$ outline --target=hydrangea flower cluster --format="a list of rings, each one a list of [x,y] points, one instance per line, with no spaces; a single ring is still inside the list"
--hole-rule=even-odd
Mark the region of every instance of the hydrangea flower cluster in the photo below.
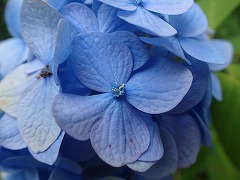
[[[109,176],[125,179],[133,178],[138,179],[159,179],[167,177],[175,172],[177,168],[186,168],[195,163],[201,144],[212,147],[211,136],[208,126],[210,119],[210,107],[212,96],[219,100],[222,99],[220,82],[213,73],[225,68],[231,61],[232,45],[223,40],[212,40],[209,35],[207,18],[199,6],[192,0],[84,0],[9,0],[6,9],[5,18],[9,31],[13,37],[0,43],[0,72],[1,76],[0,89],[0,103],[1,113],[0,132],[1,170],[5,172],[5,178],[14,179],[19,176],[28,179],[99,179]]]

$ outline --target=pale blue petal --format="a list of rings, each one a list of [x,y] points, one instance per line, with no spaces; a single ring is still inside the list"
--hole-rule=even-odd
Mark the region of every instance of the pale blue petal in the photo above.
[[[196,160],[199,152],[201,140],[201,136],[199,127],[195,119],[190,115],[185,113],[186,114],[171,115],[163,116],[162,125],[168,129],[168,130],[173,136],[175,140],[177,146],[178,154],[178,167],[182,168],[186,168],[193,164]]]
[[[98,0],[101,2],[107,4],[116,8],[128,11],[133,11],[137,9],[137,6],[136,6],[134,1],[132,0],[117,0],[119,1],[113,0]]]
[[[17,119],[18,119],[20,133],[21,133],[24,140],[27,144],[30,149],[35,153],[39,153],[44,151],[50,147],[52,143],[56,140],[59,135],[61,130],[55,122],[51,111],[51,107],[54,97],[59,93],[59,88],[55,84],[53,76],[50,77],[37,79],[35,74],[32,75],[35,78],[30,86],[28,86],[22,95],[18,109]]]
[[[135,161],[139,158],[142,153],[146,151],[149,145],[150,141],[150,137],[148,129],[144,121],[144,115],[133,107],[127,102],[124,100],[118,99],[113,102],[106,108],[103,116],[101,120],[96,123],[93,127],[91,131],[90,139],[93,147],[96,152],[100,158],[110,165],[115,167],[119,167],[124,165]]]
[[[45,68],[45,66],[41,60],[35,59],[25,64],[25,72],[28,76],[29,75],[41,69]]]
[[[171,36],[177,33],[177,31],[170,25],[158,16],[152,13],[141,7],[138,7],[136,11],[131,12],[121,11],[118,12],[118,16],[122,19],[129,23],[134,25],[144,32],[148,33],[152,35],[161,36]]]
[[[221,52],[223,57],[226,59],[226,63],[223,65],[209,64],[209,66],[210,70],[215,71],[220,71],[224,69],[232,62],[233,52],[233,45],[229,42],[224,40],[214,39],[216,40],[211,40],[210,43],[217,49]]]
[[[99,29],[101,32],[105,32],[112,33],[112,32],[124,30],[131,31],[133,30],[133,26],[121,19],[117,16],[118,9],[117,9],[105,4],[104,4],[102,5],[101,5],[98,11],[97,16],[99,25]]]
[[[58,125],[68,134],[74,138],[80,140],[87,140],[90,136],[90,132],[92,128],[94,123],[101,119],[104,111],[110,102],[112,98],[112,94],[108,93],[104,93],[104,94],[92,96],[80,96],[68,94],[58,94],[55,99],[53,103],[52,108],[53,115]]]
[[[31,85],[36,78],[33,76],[27,76],[26,72],[25,74],[26,64],[24,64],[19,66],[7,75],[0,83],[0,106],[3,111],[14,117],[18,116],[17,115],[17,112],[19,108],[19,103],[21,99],[21,97],[26,88]]]
[[[67,0],[42,0],[48,3],[54,7],[54,8],[59,9],[65,4]]]
[[[98,31],[98,24],[97,19],[95,15],[92,11],[91,9],[84,5],[79,3],[70,3],[62,8],[60,12],[76,29],[79,32],[77,33],[90,32]]]
[[[6,6],[5,13],[5,19],[8,29],[11,34],[11,35],[16,37],[21,38],[20,25],[20,15],[23,2],[23,0],[8,0],[8,2]]]
[[[148,170],[150,168],[156,163],[154,162],[149,162],[141,161],[137,161],[130,164],[127,164],[128,167],[133,170],[139,172],[144,172]]]
[[[0,60],[0,64],[1,64],[0,68],[0,72],[1,76],[5,76],[6,75],[11,71],[18,65],[24,62],[25,61],[27,61],[28,57],[29,50],[24,43],[23,40],[16,38],[12,38],[4,41],[1,41],[0,46],[0,55],[1,53]]]
[[[184,13],[176,16],[169,16],[169,23],[176,29],[179,36],[182,37],[194,37],[199,35],[203,33],[207,30],[208,26],[208,23],[207,18],[205,14],[199,6],[195,3],[192,7],[191,9]]]
[[[178,156],[177,147],[175,141],[173,137],[167,130],[162,127],[160,127],[160,132],[163,144],[164,150],[164,154],[162,158],[147,171],[143,173],[137,173],[137,175],[147,178],[154,179],[160,179],[170,174],[172,174],[177,170],[178,160]]]
[[[191,64],[191,62],[185,57],[184,52],[180,44],[178,39],[175,37],[158,38],[154,38],[140,37],[140,39],[146,43],[148,43],[157,46],[166,48],[168,51],[183,59],[189,64]]]
[[[117,43],[122,43],[126,45],[128,47],[132,54],[133,60],[133,70],[135,70],[139,68],[148,61],[149,57],[148,50],[145,44],[140,41],[138,37],[134,34],[130,32],[126,31],[118,31],[110,34],[110,38]]]
[[[182,113],[189,110],[199,104],[205,95],[207,89],[208,83],[208,79],[209,69],[207,64],[203,62],[191,59],[190,60],[192,61],[192,65],[186,67],[192,72],[193,76],[193,81],[191,86],[188,92],[184,97],[180,103],[168,113],[172,114],[171,113],[175,114],[178,113]]]
[[[180,14],[185,12],[193,5],[194,1],[195,0],[170,0],[172,1],[166,0],[148,0],[144,2],[143,1],[143,6],[148,10],[158,13],[170,15],[175,15]]]
[[[40,153],[35,153],[29,149],[29,151],[33,157],[37,160],[41,162],[49,165],[53,165],[56,160],[58,156],[61,144],[65,133],[63,132],[62,132],[52,145],[45,151]]]
[[[181,38],[180,41],[180,43],[185,52],[194,58],[204,62],[218,64],[225,64],[227,60],[224,57],[219,50],[212,45],[209,41],[199,40],[201,39],[189,38]]]
[[[30,49],[33,54],[39,59],[43,61],[47,66],[52,59],[53,55],[55,46],[57,29],[59,20],[62,18],[61,14],[56,11],[53,7],[44,2],[40,0],[24,0],[21,16],[21,29],[23,38],[25,42]]]
[[[75,40],[73,50],[73,70],[77,78],[87,87],[96,91],[105,92],[111,92],[112,88],[117,85],[121,85],[127,82],[130,75],[132,71],[133,65],[132,56],[127,46],[122,44],[118,44],[113,42],[109,38],[109,34],[89,33],[79,37]]]
[[[26,143],[23,140],[18,129],[18,124],[16,119],[10,116],[5,113],[1,118],[0,121],[0,145],[5,148],[13,150],[17,150],[22,149],[27,147]]]
[[[70,54],[72,49],[72,45],[73,39],[72,39],[70,27],[67,21],[63,19],[59,20],[58,29],[56,41],[56,47],[55,45],[53,60],[54,68],[52,69],[55,81],[58,86],[60,84],[57,73],[58,67],[58,65],[62,63],[67,59]]]
[[[213,73],[211,73],[212,85],[212,93],[213,97],[217,99],[218,101],[222,101],[222,91],[221,84],[217,76]]]
[[[147,113],[153,114],[157,114],[161,113],[166,112],[172,109],[181,101],[188,91],[192,83],[193,78],[192,74],[188,69],[181,65],[164,58],[160,58],[156,59],[151,59],[148,61],[155,61],[148,67],[138,72],[132,76],[126,85],[125,90],[126,99],[135,107],[140,110]]]

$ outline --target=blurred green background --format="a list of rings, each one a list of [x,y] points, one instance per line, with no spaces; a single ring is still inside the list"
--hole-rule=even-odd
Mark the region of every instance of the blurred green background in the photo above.
[[[198,0],[195,2],[198,2],[205,12],[209,21],[209,27],[215,31],[213,38],[219,38],[229,40],[234,45],[234,55],[233,62],[227,69],[222,72],[218,73],[218,75],[221,80],[223,91],[223,102],[220,103],[214,100],[211,107],[212,111],[213,123],[211,126],[211,130],[213,138],[214,145],[212,149],[202,147],[196,164],[187,169],[179,169],[174,176],[174,179],[179,180],[219,180],[223,179],[234,180],[240,180],[240,0]],[[4,20],[4,8],[6,0],[0,0],[0,41],[11,36],[8,34]]]

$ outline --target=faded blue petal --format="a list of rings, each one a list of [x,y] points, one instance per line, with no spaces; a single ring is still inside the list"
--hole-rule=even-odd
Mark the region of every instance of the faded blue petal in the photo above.
[[[158,13],[170,15],[175,15],[180,14],[185,12],[193,5],[194,1],[192,0],[170,0],[172,1],[166,0],[146,0],[148,1],[143,1],[143,5],[147,10],[152,11]]]
[[[157,114],[161,113],[166,112],[172,109],[181,101],[188,91],[192,83],[193,78],[191,72],[186,68],[181,65],[164,58],[157,59],[151,59],[148,61],[156,61],[148,67],[132,75],[125,88],[126,92],[126,98],[129,102],[131,104],[138,109],[144,112],[152,114]]]
[[[98,0],[101,2],[107,4],[116,8],[128,11],[133,11],[137,9],[137,7],[134,2],[133,0],[117,0],[119,1],[113,0]]]
[[[164,154],[162,158],[147,171],[143,173],[135,173],[138,175],[146,178],[153,179],[160,179],[170,174],[172,174],[177,170],[178,160],[178,153],[176,144],[174,139],[172,135],[167,130],[160,126],[160,132],[163,144],[164,150]]]
[[[223,65],[209,64],[209,66],[210,70],[215,71],[220,71],[224,69],[232,62],[233,52],[233,45],[229,42],[224,40],[214,39],[215,40],[211,40],[210,43],[212,45],[221,52],[223,57],[224,57],[225,60],[226,58],[226,63]]]
[[[19,104],[17,117],[19,125],[19,129],[25,142],[26,142],[29,148],[35,153],[39,153],[44,151],[49,148],[52,143],[56,140],[60,133],[60,129],[54,121],[51,110],[51,106],[54,98],[59,92],[59,88],[55,84],[53,76],[39,79],[35,78],[36,74],[32,74],[35,79],[32,80],[32,84],[28,86],[22,94],[20,104]]]
[[[56,160],[58,156],[61,144],[62,141],[65,133],[63,131],[59,136],[46,151],[39,153],[35,153],[29,149],[29,151],[35,159],[36,159],[41,162],[45,163],[49,165],[53,165]]]
[[[213,97],[217,99],[218,101],[222,101],[222,90],[220,81],[217,76],[213,73],[211,73],[212,85],[212,93]]]
[[[39,59],[43,61],[45,65],[49,64],[52,60],[55,46],[56,39],[55,34],[57,33],[58,23],[61,18],[62,18],[61,14],[56,11],[53,7],[44,2],[40,0],[24,0],[21,16],[21,29],[23,38],[25,42],[33,54]]]
[[[124,30],[130,31],[134,28],[132,26],[123,20],[118,17],[117,15],[118,9],[112,7],[105,4],[101,5],[98,11],[97,16],[99,25],[99,29],[101,32],[105,32],[112,33],[112,32]]]
[[[5,113],[1,118],[0,121],[0,145],[3,147],[8,148],[6,149],[17,150],[22,149],[27,147],[26,143],[24,142],[18,129],[18,124],[16,119],[12,117]]]
[[[149,57],[148,50],[144,43],[142,43],[136,35],[130,32],[126,31],[118,31],[110,34],[110,38],[112,38],[112,40],[117,42],[118,43],[122,43],[126,45],[132,53],[133,61],[134,67],[133,65],[133,70],[135,70],[139,68],[148,61]]]
[[[144,32],[148,33],[152,35],[161,36],[171,36],[175,34],[176,34],[176,30],[170,25],[158,16],[152,13],[141,7],[138,7],[136,11],[131,12],[121,11],[118,12],[118,16],[122,19],[129,23],[134,25]]]
[[[20,25],[20,15],[23,2],[23,0],[8,0],[8,2],[6,6],[5,13],[5,19],[8,29],[11,34],[11,35],[16,37],[21,38]]]
[[[194,58],[204,62],[218,64],[225,64],[227,60],[223,57],[219,50],[212,45],[209,41],[205,41],[200,39],[192,38],[181,38],[180,41],[180,43],[185,52]]]
[[[117,85],[121,85],[127,82],[130,75],[132,71],[133,65],[132,56],[129,50],[125,45],[112,42],[107,34],[100,34],[98,33],[94,34],[89,33],[79,37],[75,39],[73,50],[73,57],[74,63],[73,70],[77,78],[87,87],[96,91],[105,92],[111,92],[112,88]]]
[[[0,60],[0,64],[1,64],[0,68],[0,72],[1,76],[5,76],[6,75],[11,71],[18,65],[22,63],[27,60],[29,52],[29,50],[21,39],[16,38],[12,38],[4,41],[1,41],[0,46],[0,55],[1,53]]]
[[[110,102],[112,98],[112,94],[108,93],[104,93],[104,94],[92,96],[80,96],[68,94],[58,94],[55,99],[53,103],[52,108],[53,115],[58,125],[68,134],[76,139],[81,140],[86,140],[90,138],[90,132],[94,124],[95,123],[102,118],[104,111]]]
[[[90,139],[93,147],[96,152],[100,158],[112,166],[119,167],[124,165],[135,161],[139,158],[142,153],[146,151],[149,145],[150,141],[150,137],[148,129],[144,121],[144,115],[133,107],[125,100],[115,100],[106,108],[102,118],[100,121],[96,122],[91,131]]]
[[[20,180],[39,180],[39,175],[37,169],[26,169],[22,170],[18,170],[13,172],[12,171],[8,173],[6,173],[3,179],[6,180],[17,180],[15,179]]]
[[[29,75],[39,70],[44,68],[45,66],[41,60],[35,59],[34,60],[29,62],[25,64],[24,63],[25,68],[25,72],[28,76]]]
[[[175,16],[169,16],[169,23],[177,30],[177,34],[181,37],[194,37],[199,35],[203,33],[207,30],[208,27],[208,23],[207,18],[205,14],[199,6],[195,3],[188,11],[182,14]]]
[[[128,167],[133,170],[139,172],[144,172],[148,170],[150,168],[155,164],[155,162],[151,162],[150,160],[150,162],[142,161],[136,161],[130,164],[127,164]]]
[[[48,180],[62,180],[60,179],[67,180],[82,180],[81,176],[79,174],[75,174],[68,172],[64,170],[62,170],[58,168],[54,168],[52,171],[50,176]]]
[[[84,5],[79,3],[72,3],[63,7],[60,12],[76,29],[79,32],[77,33],[91,32],[98,31],[98,24],[97,19],[95,15],[92,11],[91,9]]]
[[[167,115],[163,116],[163,118],[162,122],[163,126],[167,128],[174,138],[177,146],[178,154],[178,167],[182,168],[186,168],[193,164],[196,161],[200,146],[201,140],[201,136],[199,127],[195,119],[190,115],[185,113],[186,114],[171,115]]]

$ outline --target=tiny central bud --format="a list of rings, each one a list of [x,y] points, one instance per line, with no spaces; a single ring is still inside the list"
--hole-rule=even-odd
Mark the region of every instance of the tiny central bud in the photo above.
[[[115,97],[119,97],[123,95],[124,95],[124,89],[126,85],[127,84],[123,84],[118,87],[116,87],[112,88],[112,92]],[[117,83],[116,84],[117,86]]]
[[[143,0],[135,0],[135,4],[138,6],[142,6],[143,2]]]
[[[41,70],[39,75],[35,77],[38,79],[42,78],[40,77],[45,78],[52,75],[52,72],[50,70],[50,66],[48,65],[46,65],[44,69]]]

